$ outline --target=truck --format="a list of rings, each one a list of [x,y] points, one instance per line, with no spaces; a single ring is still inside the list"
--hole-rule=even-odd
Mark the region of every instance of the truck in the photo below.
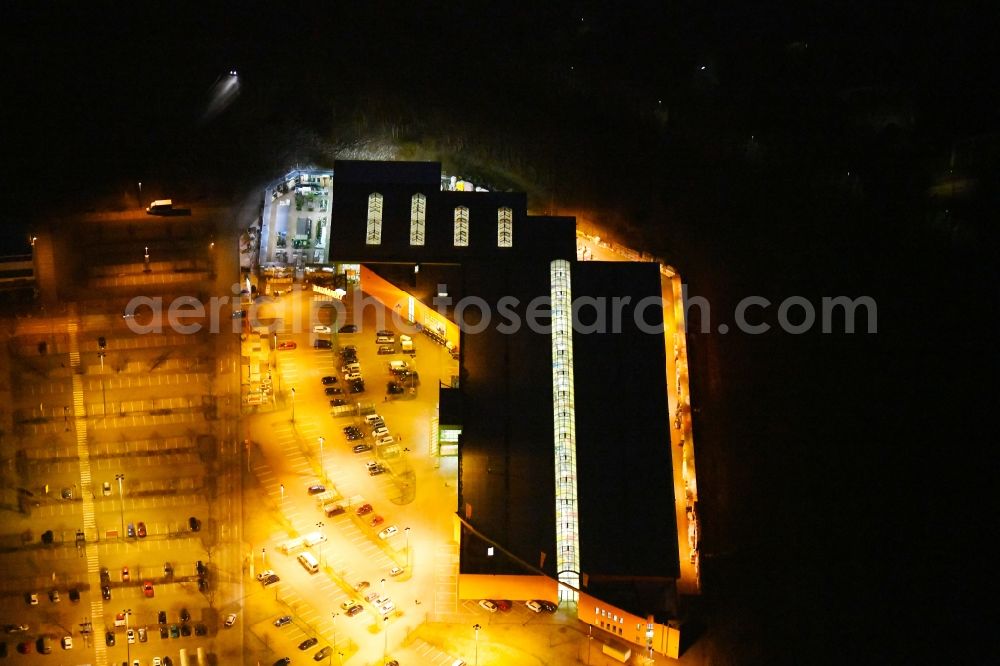
[[[603,644],[602,653],[607,655],[622,663],[626,663],[631,656],[631,648],[621,643],[610,641]]]
[[[296,539],[293,539],[281,545],[280,548],[285,554],[293,554],[302,550],[305,548],[305,542],[301,537]]]
[[[191,214],[190,208],[186,208],[174,207],[173,203],[171,199],[162,199],[153,201],[147,206],[146,211],[147,215],[170,216],[186,216]]]

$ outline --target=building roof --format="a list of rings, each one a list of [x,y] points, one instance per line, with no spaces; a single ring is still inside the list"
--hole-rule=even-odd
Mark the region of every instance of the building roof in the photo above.
[[[573,265],[572,286],[574,301],[606,305],[605,333],[585,333],[599,325],[593,306],[580,306],[573,340],[581,558],[582,572],[593,576],[677,577],[679,570],[673,488],[665,348],[660,280],[657,263],[581,262]],[[620,332],[616,332],[615,309],[620,309]],[[616,308],[613,302],[615,298],[630,299]],[[645,321],[646,333],[636,321]]]

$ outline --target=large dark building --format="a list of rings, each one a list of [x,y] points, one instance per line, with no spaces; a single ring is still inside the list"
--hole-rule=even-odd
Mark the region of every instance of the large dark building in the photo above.
[[[461,355],[458,386],[441,389],[440,427],[457,434],[459,463],[457,522],[461,553],[459,595],[466,598],[545,598],[577,608],[580,619],[645,647],[667,651],[666,624],[674,612],[674,582],[679,574],[660,273],[657,263],[577,262],[575,219],[528,215],[524,193],[451,191],[443,187],[439,163],[337,162],[324,195],[324,264],[360,264],[428,308],[442,292],[451,300],[443,313],[461,328],[458,340],[446,340]],[[411,306],[408,319],[426,326],[432,315],[421,315]],[[294,191],[297,184],[286,177],[277,187]],[[309,254],[287,261],[301,269]],[[284,194],[272,188],[266,198],[276,202]],[[272,237],[265,214],[262,238]]]

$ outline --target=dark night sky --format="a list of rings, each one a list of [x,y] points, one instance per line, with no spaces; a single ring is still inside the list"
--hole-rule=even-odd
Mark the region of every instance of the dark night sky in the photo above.
[[[707,595],[697,606],[724,663],[924,662],[931,653],[951,663],[986,663],[973,636],[990,629],[978,611],[987,593],[976,577],[988,554],[979,514],[992,505],[993,429],[986,421],[996,409],[996,219],[997,143],[974,138],[997,132],[995,10],[987,3],[941,6],[861,2],[729,2],[640,2],[623,9],[604,3],[340,3],[333,7],[284,4],[181,5],[160,11],[122,4],[16,3],[7,6],[0,32],[7,55],[1,76],[5,246],[52,211],[110,201],[114,206],[139,178],[166,191],[226,199],[298,161],[328,159],[339,147],[395,124],[405,140],[455,147],[474,169],[494,160],[568,202],[621,213],[632,237],[681,266],[692,289],[724,313],[745,295],[820,297],[869,294],[880,300],[878,336],[692,336],[705,532]],[[948,203],[929,198],[927,189],[943,175],[953,143],[961,140],[960,172],[979,181],[975,196]],[[212,83],[232,66],[242,72],[243,92],[233,107],[205,126],[197,122]]]

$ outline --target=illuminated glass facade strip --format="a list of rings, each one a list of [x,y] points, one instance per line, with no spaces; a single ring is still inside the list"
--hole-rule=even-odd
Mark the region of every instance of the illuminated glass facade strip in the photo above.
[[[560,599],[575,601],[580,577],[578,503],[577,485],[572,330],[572,308],[570,264],[567,260],[553,260],[550,265],[551,321],[555,479],[556,555],[558,580],[574,588],[559,586]]]
[[[420,246],[424,246],[425,228],[426,204],[426,196],[420,193],[412,195],[411,202],[411,210],[410,233],[409,241],[411,245]]]
[[[374,192],[369,195],[368,204],[368,211],[366,233],[366,244],[371,245],[381,245],[381,239],[382,216],[383,204],[383,197],[380,193]]]
[[[469,222],[469,209],[464,206],[459,206],[454,209],[454,246],[459,247],[468,246]]]
[[[498,247],[512,247],[512,209],[508,207],[500,207],[498,210]]]

